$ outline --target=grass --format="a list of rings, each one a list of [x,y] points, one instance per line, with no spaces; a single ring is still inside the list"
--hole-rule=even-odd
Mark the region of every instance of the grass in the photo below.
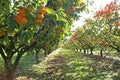
[[[41,62],[39,64],[35,64],[35,54],[27,54],[23,56],[21,60],[16,74],[17,80],[119,80],[120,78],[120,61],[115,60],[103,57],[97,56],[98,55],[93,55],[77,53],[73,52],[73,51],[60,48],[61,49],[58,49],[51,54],[44,58],[41,58]],[[1,68],[3,66],[0,66],[0,67],[1,71],[3,68]],[[0,59],[0,62],[2,62],[2,59]],[[0,65],[2,65],[1,63]]]
[[[2,73],[4,70],[4,62],[1,56],[0,57],[0,72]]]

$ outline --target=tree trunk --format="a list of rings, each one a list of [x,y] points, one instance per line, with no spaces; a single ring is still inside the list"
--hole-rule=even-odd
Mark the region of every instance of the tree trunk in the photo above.
[[[80,50],[81,53],[82,51],[82,49],[78,49]]]
[[[89,53],[89,49],[87,49],[87,53]]]
[[[36,54],[35,58],[36,56],[36,63],[38,64],[40,62],[39,57],[39,52],[37,50]]]
[[[50,48],[47,52],[47,54],[50,54],[52,51]]]
[[[103,57],[103,49],[101,49],[100,52],[100,56]]]
[[[47,51],[46,49],[44,55],[45,53],[45,57],[47,57]]]
[[[5,60],[5,64],[6,76],[6,80],[13,80],[14,78],[14,74],[13,70],[14,72],[13,67],[12,60],[11,59],[7,59]]]
[[[84,53],[86,53],[86,49],[84,49]]]
[[[21,51],[20,53],[18,53],[13,66],[13,72],[15,73],[16,70],[19,62],[23,54]]]
[[[90,53],[92,56],[93,52],[93,48],[90,48]]]
[[[118,54],[120,51],[120,49],[117,49]]]

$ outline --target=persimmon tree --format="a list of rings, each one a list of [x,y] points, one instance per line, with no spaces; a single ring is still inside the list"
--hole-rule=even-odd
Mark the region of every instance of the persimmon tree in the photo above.
[[[101,8],[100,10],[95,13],[95,17],[100,19],[104,21],[110,29],[110,33],[114,27],[115,27],[119,28],[120,24],[120,19],[119,21],[120,17],[119,13],[120,15],[119,10],[119,1],[115,0],[113,1],[105,6],[106,7]]]
[[[91,49],[90,50],[90,54],[93,54],[93,49],[97,46],[97,42],[98,36],[97,38],[98,34],[98,29],[96,27],[96,22],[94,20],[90,19],[86,19],[85,21],[86,23],[81,27],[83,28],[78,28],[75,32],[75,34],[74,32],[71,38],[71,39],[75,40],[73,42],[77,41],[75,42],[77,42],[79,46],[82,46],[78,48],[80,48],[84,49],[84,54],[86,51],[85,50]]]
[[[104,39],[107,44],[108,46],[109,44],[109,48],[110,47],[117,50],[119,53],[120,49],[119,51],[120,47],[119,46],[120,41],[119,43],[120,35],[119,36],[120,32],[120,17],[119,13],[120,15],[119,10],[119,1],[115,0],[113,1],[105,6],[105,7],[100,10],[96,12],[95,17],[98,22],[102,21],[103,22],[105,27],[104,28],[104,37],[105,35]],[[102,28],[104,27],[100,26],[98,26]],[[97,24],[100,25],[102,24]]]
[[[83,52],[86,53],[86,51],[88,48],[87,43],[88,45],[87,37],[88,39],[86,32],[85,34],[85,29],[81,29],[77,30],[76,38],[75,39],[81,44],[81,48],[85,51]]]
[[[39,49],[37,50],[42,49],[48,52],[51,48],[53,45],[57,45],[59,42],[59,41],[63,40],[68,33],[69,33],[70,27],[74,20],[78,19],[79,16],[76,14],[86,9],[86,3],[85,3],[81,0],[72,0],[68,1],[64,0],[54,0],[56,1],[50,0],[26,0],[5,0],[1,0],[0,3],[0,47],[0,53],[4,61],[6,73],[6,80],[13,80],[15,71],[20,60],[20,59],[24,53],[30,50]],[[12,61],[14,55],[15,55],[16,59]]]
[[[86,49],[90,49],[91,52],[91,54],[94,48],[100,49],[100,53],[101,57],[103,55],[103,51],[105,51],[109,50],[114,49],[118,52],[120,51],[120,44],[119,46],[120,42],[120,20],[119,5],[119,1],[115,0],[111,2],[104,7],[99,10],[95,13],[95,17],[92,18],[94,19],[86,19],[84,26],[83,26],[79,29],[76,30],[71,37],[71,43],[76,42],[77,42],[78,45],[74,45],[76,46],[80,45],[82,47],[79,47],[85,50]],[[85,51],[84,52],[85,54]]]
[[[102,41],[104,45],[103,46],[107,45],[106,46],[106,47],[110,47],[118,52],[119,52],[120,48],[119,49],[120,44],[119,46],[120,42],[120,37],[112,34],[107,30],[104,30],[104,36],[103,34],[104,38],[103,36],[103,41]],[[117,31],[117,30],[116,29],[116,31]]]
[[[89,19],[89,18],[84,21],[86,22],[84,27],[83,27],[85,31],[87,39],[86,38],[87,42],[86,42],[88,47],[90,50],[90,54],[93,54],[93,50],[95,49],[98,44],[97,39],[98,41],[98,32],[99,34],[98,30],[99,31],[97,27],[96,28],[97,24],[96,21],[93,19]]]

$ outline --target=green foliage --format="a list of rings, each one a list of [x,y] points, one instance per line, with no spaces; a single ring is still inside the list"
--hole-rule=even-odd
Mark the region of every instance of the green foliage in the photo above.
[[[93,19],[89,19],[89,18],[85,20],[85,24],[83,26],[79,26],[82,28],[79,28],[76,30],[68,41],[68,42],[65,43],[65,46],[70,49],[73,48],[74,48],[74,50],[78,48],[79,49],[87,49],[92,48],[103,49],[107,50],[105,49],[114,49],[118,51],[119,53],[120,49],[120,46],[119,48],[120,40],[119,42],[120,37],[119,32],[120,32],[120,28],[118,27],[120,27],[119,14],[118,8],[119,4],[117,4],[117,1],[114,1],[109,4],[105,6],[106,7],[96,12],[95,17]],[[73,46],[75,47],[70,47],[71,44],[75,43],[76,42],[78,43]]]
[[[37,0],[33,1],[25,0],[27,1],[22,0],[14,1],[16,0],[11,0],[7,2],[6,1],[2,1],[1,4],[2,6],[4,3],[4,6],[0,7],[2,11],[1,12],[1,19],[2,17],[1,24],[1,31],[6,33],[4,37],[0,43],[5,46],[6,43],[8,45],[6,46],[11,46],[10,42],[14,42],[15,43],[14,46],[18,45],[22,44],[29,45],[34,44],[31,41],[32,37],[33,38],[35,39],[37,43],[41,43],[42,41],[46,41],[50,39],[50,41],[55,41],[55,42],[60,40],[60,41],[64,39],[69,33],[70,27],[73,22],[73,19],[75,19],[79,16],[76,14],[82,10],[76,11],[76,6],[78,10],[80,7],[81,9],[80,3],[81,5],[83,1],[79,0],[73,1],[75,0],[67,1],[62,0],[58,1],[51,1],[49,0],[47,3],[47,0],[35,1]],[[17,16],[18,10],[19,5],[23,7],[24,8],[26,12],[27,24],[23,25],[18,24],[15,20],[14,18]],[[36,18],[36,14],[37,16],[40,9],[41,11],[40,7],[42,4],[46,6],[46,8],[47,14],[43,16],[45,17],[40,25],[36,25],[35,26],[34,21]],[[71,10],[73,9],[74,7],[74,11],[70,12],[67,13],[66,11],[70,9]],[[52,36],[56,37],[52,40],[51,36]],[[58,27],[62,27],[60,29],[56,30]],[[28,11],[28,9],[31,9],[31,12]],[[46,38],[43,39],[44,35]],[[85,3],[82,4],[85,6]],[[84,6],[83,10],[85,8]],[[69,18],[69,22],[68,20]],[[14,37],[14,41],[13,39]],[[17,41],[17,45],[16,43]],[[61,6],[62,5],[64,6]],[[53,34],[55,35],[52,35]],[[3,42],[5,43],[2,43]],[[19,44],[18,43],[19,41]]]

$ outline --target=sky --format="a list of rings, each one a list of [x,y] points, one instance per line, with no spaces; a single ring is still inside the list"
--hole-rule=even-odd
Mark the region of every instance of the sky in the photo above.
[[[100,7],[104,7],[105,5],[110,3],[112,1],[114,0],[93,0],[94,2],[91,7],[90,5],[88,8],[90,11],[93,11],[88,14],[84,13],[86,12],[81,13],[81,16],[79,20],[74,22],[73,26],[75,26],[71,29],[73,30],[79,27],[80,25],[81,27],[84,23],[84,21],[86,18],[90,18],[93,17],[95,12],[101,9],[100,8]],[[120,3],[120,0],[117,1]],[[92,0],[88,0],[90,1]]]

